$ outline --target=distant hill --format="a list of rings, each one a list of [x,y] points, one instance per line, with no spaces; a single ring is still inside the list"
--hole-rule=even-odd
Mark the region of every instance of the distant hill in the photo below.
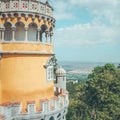
[[[86,78],[87,75],[91,73],[94,68],[98,66],[103,66],[107,63],[103,62],[82,62],[76,61],[78,62],[74,61],[59,61],[58,64],[61,65],[62,65],[62,66],[67,72],[67,81],[69,79],[78,80],[80,78]],[[116,65],[114,66],[118,66],[119,63],[112,63]]]

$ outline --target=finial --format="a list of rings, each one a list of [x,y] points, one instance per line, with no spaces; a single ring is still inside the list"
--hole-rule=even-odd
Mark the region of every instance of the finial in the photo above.
[[[49,6],[49,4],[48,0],[46,0],[45,4]]]
[[[46,0],[46,4],[48,4],[48,0]]]

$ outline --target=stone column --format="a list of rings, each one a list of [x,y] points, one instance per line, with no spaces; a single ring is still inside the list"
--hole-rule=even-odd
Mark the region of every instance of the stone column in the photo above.
[[[64,120],[66,120],[66,115],[64,115]]]
[[[53,31],[51,31],[50,34],[50,44],[52,44],[53,40],[52,41]]]
[[[41,41],[40,40],[40,29],[37,29],[37,42]]]
[[[28,39],[28,27],[25,27],[25,40],[27,43]]]
[[[2,28],[2,41],[4,41],[4,34],[5,28]]]
[[[0,42],[2,39],[2,29],[0,27]]]
[[[46,43],[48,43],[48,35],[49,31],[47,30],[45,31]]]
[[[15,41],[15,27],[12,27],[12,41]]]

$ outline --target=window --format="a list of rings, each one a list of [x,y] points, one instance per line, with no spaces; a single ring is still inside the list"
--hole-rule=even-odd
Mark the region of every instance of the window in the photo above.
[[[9,41],[12,40],[12,27],[11,23],[7,22],[8,23],[5,23],[4,27],[5,25],[5,33],[4,31],[5,36],[4,37],[5,41]]]
[[[49,120],[54,120],[54,119],[53,115],[52,118],[51,116]]]
[[[54,71],[53,62],[51,58],[47,63],[46,67],[46,71],[47,81],[53,81],[54,77]]]
[[[37,24],[36,24],[32,22],[32,23],[29,24],[28,33],[28,40],[32,42],[35,42],[37,38],[36,39],[37,31]]]
[[[24,41],[25,39],[25,31],[24,27],[25,27],[24,23],[21,22],[17,22],[15,26],[16,26],[15,33],[15,40],[18,41]]]
[[[52,81],[53,79],[53,66],[48,66],[47,69],[47,79],[48,81]]]

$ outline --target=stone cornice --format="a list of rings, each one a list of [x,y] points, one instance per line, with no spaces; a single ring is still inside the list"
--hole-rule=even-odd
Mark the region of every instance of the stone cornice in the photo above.
[[[54,53],[53,52],[49,52],[43,51],[44,52],[40,51],[42,52],[32,51],[19,51],[15,50],[17,51],[0,51],[0,53],[5,54],[29,54],[42,55],[54,55]]]

